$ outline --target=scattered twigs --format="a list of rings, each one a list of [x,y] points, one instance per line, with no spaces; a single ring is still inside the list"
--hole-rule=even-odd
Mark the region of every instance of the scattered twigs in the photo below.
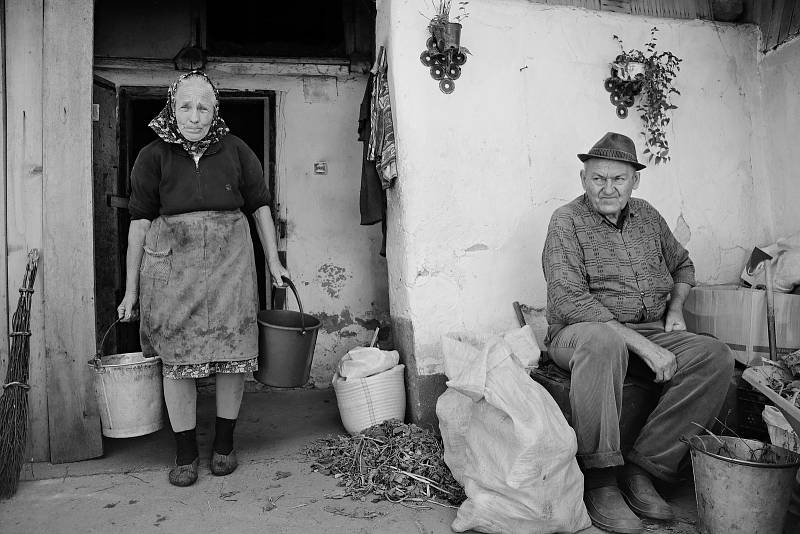
[[[703,430],[715,439],[721,444],[719,445],[725,446],[724,442],[712,432],[703,426],[698,423],[694,422],[691,422],[691,424],[695,425]]]
[[[343,491],[335,496],[339,498],[348,496],[355,500],[364,500],[369,493],[375,495],[375,501],[386,500],[394,503],[425,502],[441,504],[434,499],[442,499],[454,504],[460,504],[465,498],[463,489],[453,478],[443,459],[443,447],[438,438],[432,433],[412,424],[406,425],[397,420],[391,420],[372,427],[355,436],[335,436],[315,441],[305,451],[317,460],[311,467],[324,474],[338,478]]]
[[[433,481],[425,477],[414,474],[397,468],[393,466],[388,466],[389,468],[399,472],[411,478],[424,483],[432,487],[449,495],[453,494],[449,491],[436,485]]]
[[[763,444],[763,446],[754,449],[747,440],[742,438],[732,429],[728,425],[716,418],[714,419],[726,430],[732,433],[734,441],[729,443],[725,442],[708,429],[694,421],[692,424],[699,427],[716,440],[721,445],[715,453],[728,458],[768,464],[777,463],[778,459],[776,454],[769,444]],[[703,446],[703,450],[710,452],[706,448],[704,442],[700,441]],[[738,447],[739,443],[745,447],[743,448]]]

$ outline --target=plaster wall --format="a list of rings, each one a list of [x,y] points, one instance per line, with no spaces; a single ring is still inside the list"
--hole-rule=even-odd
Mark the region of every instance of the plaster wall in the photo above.
[[[308,76],[233,74],[222,72],[211,63],[206,70],[222,90],[272,90],[277,92],[277,193],[281,212],[288,222],[287,253],[289,269],[300,293],[305,310],[322,320],[312,370],[312,380],[319,386],[330,382],[337,359],[353,346],[368,344],[375,326],[388,321],[387,261],[379,256],[382,239],[380,225],[360,226],[359,203],[362,146],[356,135],[358,113],[367,78],[359,74],[336,76]],[[141,69],[95,69],[96,73],[119,86],[153,86],[166,88],[176,76],[176,71],[151,69],[144,63]],[[314,162],[327,161],[328,175],[314,175]],[[290,293],[287,297],[290,309],[298,309]]]
[[[389,278],[393,320],[407,328],[403,351],[413,356],[416,373],[425,375],[443,372],[440,337],[451,330],[500,331],[516,325],[511,303],[516,300],[541,308],[547,302],[540,255],[552,210],[582,194],[576,153],[585,151],[608,130],[625,133],[640,142],[638,117],[618,120],[602,83],[618,48],[611,35],[620,35],[627,48],[644,47],[651,27],[658,26],[659,46],[685,59],[676,84],[681,92],[669,131],[672,163],[646,168],[637,195],[655,204],[693,256],[700,284],[734,281],[753,245],[771,233],[771,226],[760,210],[769,203],[769,193],[755,181],[763,163],[755,149],[759,115],[757,51],[758,33],[754,27],[668,19],[652,19],[513,0],[471,0],[461,42],[472,51],[452,94],[443,94],[418,59],[427,39],[423,0],[378,0],[377,44],[387,46],[398,153],[399,180],[389,197]]]
[[[766,174],[764,182],[768,185],[772,198],[772,216],[775,228],[773,239],[793,234],[800,231],[800,220],[797,216],[797,203],[800,198],[800,171],[796,162],[798,131],[798,117],[800,117],[800,38],[796,38],[774,51],[768,52],[760,62],[760,67],[763,86],[763,109],[764,121],[768,143],[763,149],[768,156],[765,161]]]

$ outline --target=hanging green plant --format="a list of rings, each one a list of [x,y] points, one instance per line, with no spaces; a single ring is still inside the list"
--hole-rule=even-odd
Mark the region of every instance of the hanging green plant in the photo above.
[[[658,51],[656,46],[658,29],[653,27],[644,51],[635,49],[625,50],[622,39],[614,34],[613,39],[619,44],[621,52],[611,65],[611,77],[606,79],[605,87],[611,94],[611,102],[616,107],[618,118],[628,117],[627,109],[633,105],[636,96],[640,96],[637,106],[643,125],[642,134],[645,141],[644,153],[650,161],[657,164],[668,162],[671,158],[666,130],[671,120],[671,111],[678,108],[671,101],[671,95],[681,95],[673,83],[683,60],[669,51]]]
[[[461,76],[461,68],[467,60],[468,49],[460,44],[462,26],[461,22],[469,16],[467,9],[468,1],[462,0],[453,5],[453,0],[430,0],[435,15],[429,18],[428,30],[430,35],[426,42],[426,49],[420,55],[421,62],[430,69],[430,74],[433,79],[439,81],[439,88],[444,94],[451,94],[455,88],[455,81]],[[427,18],[426,14],[420,13]]]

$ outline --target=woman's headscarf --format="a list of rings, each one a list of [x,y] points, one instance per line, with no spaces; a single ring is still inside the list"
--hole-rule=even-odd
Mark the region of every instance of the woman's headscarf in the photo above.
[[[198,159],[210,145],[221,140],[230,130],[219,115],[219,95],[215,86],[205,73],[196,69],[177,78],[169,88],[167,102],[165,106],[153,120],[148,125],[161,139],[168,143],[180,144],[193,158]],[[214,117],[207,133],[203,139],[196,141],[187,140],[180,132],[175,115],[175,94],[180,83],[190,77],[201,77],[210,84],[215,96]]]

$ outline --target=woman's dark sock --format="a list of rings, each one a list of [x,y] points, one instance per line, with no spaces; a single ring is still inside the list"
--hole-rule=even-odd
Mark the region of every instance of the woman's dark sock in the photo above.
[[[179,432],[174,432],[177,452],[176,455],[176,465],[189,465],[199,456],[196,435],[196,428]]]
[[[215,430],[215,436],[213,446],[213,450],[219,454],[226,455],[230,454],[233,449],[233,433],[237,419],[228,419],[220,417],[216,417]]]

